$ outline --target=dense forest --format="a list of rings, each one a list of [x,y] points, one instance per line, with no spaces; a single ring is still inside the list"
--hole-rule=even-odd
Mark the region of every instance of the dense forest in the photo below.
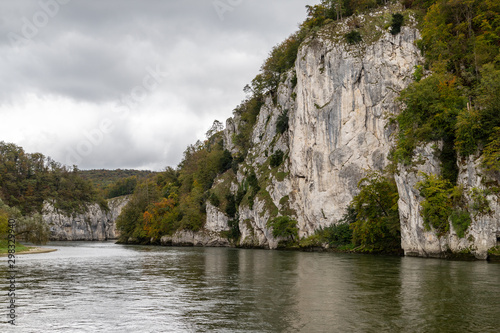
[[[55,207],[68,213],[84,211],[87,203],[97,202],[106,208],[106,203],[94,188],[90,182],[81,177],[80,172],[76,166],[69,168],[39,153],[26,153],[21,147],[8,143],[0,142],[0,197],[8,206],[17,208],[24,216],[41,211],[45,200],[53,203]]]
[[[112,198],[125,195],[132,194],[138,182],[142,181],[151,176],[154,176],[155,172],[144,170],[121,169],[113,170],[99,169],[101,170],[81,170],[80,174],[83,179],[91,181],[95,189],[97,189],[104,198]]]
[[[48,240],[48,227],[42,223],[41,215],[44,202],[50,202],[58,209],[67,214],[85,211],[88,203],[98,203],[107,210],[107,203],[90,182],[81,177],[80,172],[76,166],[71,169],[39,153],[26,153],[21,147],[10,143],[0,142],[0,234],[5,236],[8,217],[15,217],[17,221],[16,230],[17,235],[33,242],[40,242]]]

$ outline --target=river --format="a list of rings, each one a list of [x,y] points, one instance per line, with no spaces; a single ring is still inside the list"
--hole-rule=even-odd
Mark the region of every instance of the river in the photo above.
[[[315,253],[217,248],[190,248],[116,245],[111,242],[55,242],[48,244],[57,252],[17,256],[16,327],[7,323],[7,282],[2,283],[0,332],[286,332],[500,332],[500,264],[429,259],[329,253]],[[2,278],[7,274],[7,258],[3,257],[0,269]]]

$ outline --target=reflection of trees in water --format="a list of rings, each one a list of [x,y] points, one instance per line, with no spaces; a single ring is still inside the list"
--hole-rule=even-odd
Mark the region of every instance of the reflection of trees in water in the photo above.
[[[213,288],[212,296],[218,301],[213,302],[210,311],[217,318],[208,329],[229,328],[221,325],[233,322],[238,324],[232,329],[270,331],[288,331],[294,315],[292,308],[295,304],[296,257],[297,253],[284,253],[272,251],[254,250],[236,250],[218,249],[217,256],[206,256],[206,265],[205,270],[209,279],[209,288]],[[214,326],[214,322],[220,322],[221,326]]]
[[[500,320],[495,314],[500,301],[500,266],[483,263],[460,262],[426,259],[328,253],[313,253],[217,248],[164,248],[156,254],[141,258],[143,268],[129,273],[138,278],[146,274],[155,275],[148,280],[158,281],[164,295],[169,293],[168,301],[175,300],[175,304],[165,304],[165,307],[175,307],[184,322],[188,323],[194,331],[215,331],[220,330],[290,332],[331,331],[477,331],[476,327],[487,328],[499,324]]]
[[[400,296],[402,291],[400,265],[401,261],[401,257],[361,255],[351,261],[352,276],[352,280],[350,300],[353,304],[353,311],[356,311],[358,315],[358,325],[366,329],[372,329],[375,331],[399,331],[405,325],[401,320],[401,301]]]
[[[496,274],[490,271],[487,263],[434,260],[411,258],[403,258],[401,267],[402,285],[402,315],[408,323],[412,322],[412,327],[418,327],[424,331],[436,330],[453,332],[464,331],[471,332],[488,331],[487,327],[493,331],[497,330],[500,324],[500,319],[497,311],[500,304],[500,291],[496,288],[490,288],[486,286],[498,286],[500,281],[497,269]]]

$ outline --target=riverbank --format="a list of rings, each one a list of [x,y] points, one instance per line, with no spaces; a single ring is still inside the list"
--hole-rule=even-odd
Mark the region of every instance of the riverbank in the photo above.
[[[392,251],[387,251],[372,249],[368,249],[351,244],[335,245],[333,244],[310,242],[303,240],[300,242],[279,242],[278,246],[273,250],[282,251],[317,252],[344,253],[370,255],[376,255],[403,257],[420,257],[409,254],[405,255],[403,249],[396,249]],[[133,245],[177,247],[220,247],[250,249],[261,249],[270,250],[269,247],[261,246],[254,246],[235,244],[228,241],[226,244],[207,244],[200,242],[193,238],[191,242],[185,240],[181,242],[174,242],[170,237],[168,242],[160,241],[152,242],[150,241],[140,242],[136,240],[129,240],[126,242],[118,240],[115,244],[128,245]],[[456,253],[451,251],[447,251],[438,255],[431,255],[420,258],[440,259],[458,261],[480,261],[485,260],[476,258],[470,250],[466,250]],[[486,260],[492,262],[500,262],[500,247],[497,247],[495,252],[490,251]]]
[[[36,247],[29,247],[28,250],[19,252],[16,252],[16,255],[35,254],[44,253],[48,253],[57,251],[57,249],[48,248]]]
[[[45,253],[57,251],[57,249],[46,248],[42,247],[30,246],[26,246],[20,243],[16,243],[15,254],[15,255]],[[5,240],[1,240],[0,243],[0,257],[4,257],[8,256],[8,242]]]

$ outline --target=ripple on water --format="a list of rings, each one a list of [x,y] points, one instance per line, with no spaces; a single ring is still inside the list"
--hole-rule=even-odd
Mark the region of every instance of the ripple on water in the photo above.
[[[19,262],[17,310],[19,326],[14,330],[6,325],[7,331],[26,332],[296,332],[384,331],[405,332],[451,331],[495,332],[500,325],[500,265],[493,265],[482,262],[477,263],[324,253],[310,253],[212,248],[174,248],[123,246],[110,243],[55,243],[48,246],[58,248],[57,252],[26,256]],[[5,273],[6,267],[2,266],[0,272]],[[2,293],[7,287],[1,286]]]

